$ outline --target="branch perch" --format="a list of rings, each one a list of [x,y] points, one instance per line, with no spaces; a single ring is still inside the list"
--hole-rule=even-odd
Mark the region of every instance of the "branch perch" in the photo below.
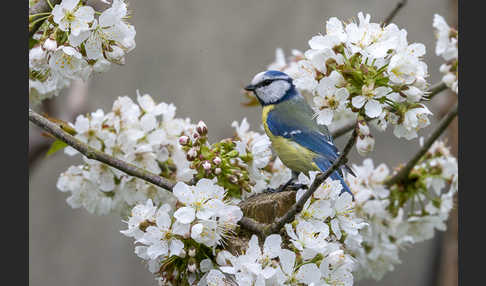
[[[425,155],[428,150],[432,145],[440,136],[447,128],[448,126],[456,116],[458,111],[458,107],[457,102],[455,105],[449,112],[440,122],[439,124],[421,148],[407,164],[394,176],[385,182],[385,186],[389,187],[397,183],[403,182],[407,180],[409,174],[421,158]]]
[[[29,108],[29,121],[53,135],[60,140],[64,142],[77,150],[88,158],[96,160],[111,166],[126,173],[127,174],[139,178],[170,191],[172,190],[174,183],[162,177],[138,167],[132,164],[116,158],[93,148],[82,142],[73,136],[66,132],[56,124]]]
[[[388,25],[393,19],[400,10],[407,4],[407,0],[400,0],[395,7],[389,14],[385,19],[383,23],[384,25]]]
[[[277,219],[275,222],[268,226],[262,231],[265,236],[275,233],[279,232],[282,227],[286,224],[294,220],[296,214],[300,212],[306,202],[323,182],[335,171],[342,165],[346,163],[347,159],[347,156],[351,150],[356,140],[357,136],[357,131],[355,127],[354,131],[346,145],[343,152],[333,164],[325,172],[318,175],[310,187],[294,205],[287,211],[285,215]]]

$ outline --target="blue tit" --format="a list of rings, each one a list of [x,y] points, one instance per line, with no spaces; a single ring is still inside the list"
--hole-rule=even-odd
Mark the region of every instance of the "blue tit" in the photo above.
[[[339,152],[327,127],[323,125],[318,125],[315,119],[313,110],[293,84],[293,80],[286,74],[279,71],[269,70],[255,75],[250,85],[246,86],[244,90],[253,91],[263,108],[262,115],[262,120],[265,131],[272,143],[272,147],[283,163],[293,171],[293,178],[285,184],[283,189],[292,182],[296,175],[301,172],[308,175],[309,171],[326,171],[339,156]],[[331,174],[332,180],[339,180],[343,186],[343,190],[353,195],[343,178],[343,171],[339,169]],[[354,175],[349,167],[345,166],[342,168]]]

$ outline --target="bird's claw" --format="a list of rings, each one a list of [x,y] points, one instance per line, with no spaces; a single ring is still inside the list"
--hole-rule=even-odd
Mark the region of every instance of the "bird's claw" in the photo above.
[[[291,190],[296,191],[300,189],[307,189],[308,187],[307,185],[303,184],[302,184],[293,183],[289,185],[284,189],[287,190]],[[282,189],[281,191],[283,191]]]
[[[275,193],[279,192],[279,189],[276,189],[268,187],[269,188],[264,189],[262,193]]]

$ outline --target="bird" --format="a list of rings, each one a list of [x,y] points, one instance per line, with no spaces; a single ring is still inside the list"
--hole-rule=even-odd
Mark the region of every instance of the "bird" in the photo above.
[[[316,124],[315,113],[293,83],[293,79],[284,72],[273,70],[268,70],[256,74],[249,85],[243,88],[247,91],[253,92],[262,107],[262,121],[264,129],[271,142],[271,146],[285,166],[292,170],[292,178],[276,191],[283,191],[296,179],[299,173],[309,175],[309,171],[318,171],[325,172],[340,155],[327,126]],[[353,194],[343,179],[343,169],[355,177],[352,169],[344,165],[330,175],[331,179],[340,181],[343,187],[341,193],[348,192],[354,198]]]

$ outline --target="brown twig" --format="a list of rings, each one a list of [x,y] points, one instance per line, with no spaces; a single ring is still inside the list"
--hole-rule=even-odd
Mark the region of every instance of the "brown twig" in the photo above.
[[[434,96],[448,88],[447,87],[443,82],[439,82],[429,87],[426,92],[428,101],[434,97]],[[336,130],[332,133],[333,138],[337,138],[347,133],[353,129],[355,125],[355,123],[351,123],[347,125],[340,128]],[[367,122],[373,119],[367,118]]]
[[[87,96],[87,81],[75,80],[70,87],[66,105],[60,108],[55,104],[55,100],[51,99],[47,99],[42,102],[42,108],[45,114],[53,115],[57,118],[68,121],[73,121],[78,114],[82,114],[88,112],[86,104]],[[38,160],[44,157],[51,144],[51,140],[39,132],[29,134],[29,151],[28,156],[29,168],[29,172],[33,170]]]
[[[397,183],[403,182],[407,180],[409,174],[413,168],[418,162],[426,153],[432,145],[440,136],[447,128],[448,126],[456,116],[458,111],[458,107],[457,102],[455,105],[449,112],[440,122],[439,124],[424,144],[418,151],[410,161],[395,175],[385,182],[385,186],[389,187]]]
[[[400,10],[407,4],[407,0],[400,0],[395,7],[388,15],[385,19],[383,23],[384,25],[388,25],[393,19]]]
[[[264,236],[279,232],[282,227],[287,223],[293,221],[296,215],[301,211],[303,207],[306,202],[323,182],[335,171],[342,165],[346,163],[347,157],[355,142],[357,137],[357,130],[355,129],[351,136],[346,145],[342,153],[334,163],[325,172],[318,175],[314,180],[312,184],[306,192],[299,199],[286,213],[286,214],[278,219],[270,225],[265,227],[263,231]]]
[[[88,158],[93,159],[111,166],[124,172],[129,175],[139,178],[163,188],[171,192],[174,185],[174,183],[164,178],[146,170],[139,168],[132,164],[113,157],[105,153],[95,149],[80,141],[73,136],[66,132],[56,124],[50,121],[46,118],[35,112],[29,108],[29,120],[36,125],[77,150]]]

